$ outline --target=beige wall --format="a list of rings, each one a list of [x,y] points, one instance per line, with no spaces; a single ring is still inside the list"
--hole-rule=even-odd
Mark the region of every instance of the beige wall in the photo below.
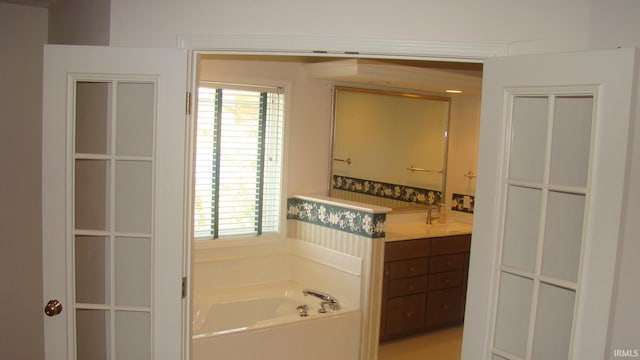
[[[43,9],[0,3],[0,126],[0,309],[0,359],[41,359],[43,355],[43,323],[41,247],[41,132],[42,46],[47,40],[47,10]]]
[[[478,136],[480,120],[480,95],[475,95],[452,96],[451,105],[451,116],[449,128],[449,141],[446,195],[446,207],[450,210],[452,194],[475,195],[476,191],[476,181],[474,177],[468,177],[464,175],[470,171],[477,172]],[[454,219],[469,222],[473,220],[472,214],[455,211],[451,211],[450,216]]]

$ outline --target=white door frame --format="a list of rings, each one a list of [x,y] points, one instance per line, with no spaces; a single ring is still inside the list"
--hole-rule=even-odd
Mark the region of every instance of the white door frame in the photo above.
[[[189,54],[188,87],[193,94],[196,89],[197,79],[197,54],[203,52],[220,54],[249,55],[274,55],[287,56],[298,55],[323,57],[370,58],[464,62],[481,62],[486,58],[507,55],[507,45],[491,43],[441,42],[411,41],[353,38],[255,35],[179,35],[177,47],[188,49]],[[363,334],[360,358],[365,359],[377,359],[378,339],[378,329],[367,329],[368,334]],[[369,269],[370,273],[367,277],[372,284],[382,282],[382,262],[372,262],[380,266]],[[380,310],[381,293],[375,299],[371,299],[372,305],[378,307],[378,314]],[[187,125],[193,127],[193,118]],[[192,242],[191,237],[187,241]]]

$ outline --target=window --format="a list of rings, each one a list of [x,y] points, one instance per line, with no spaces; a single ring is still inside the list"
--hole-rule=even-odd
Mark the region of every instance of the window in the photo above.
[[[284,100],[283,89],[213,83],[201,83],[198,92],[198,104],[196,132],[194,224],[194,237],[199,240],[238,236],[256,236],[279,232],[280,217]]]

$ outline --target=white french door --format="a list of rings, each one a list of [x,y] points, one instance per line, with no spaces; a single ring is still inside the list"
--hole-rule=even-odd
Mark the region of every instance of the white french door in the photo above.
[[[628,132],[632,115],[634,73],[637,57],[633,48],[606,51],[523,56],[488,59],[485,63],[483,89],[476,206],[462,358],[499,360],[534,359],[606,359],[606,345],[614,285],[617,249],[621,234],[620,225],[627,154]]]
[[[171,359],[182,359],[183,321],[182,277],[184,272],[184,195],[186,51],[175,49],[132,49],[101,47],[52,45],[45,47],[43,109],[43,221],[44,315],[46,359]]]

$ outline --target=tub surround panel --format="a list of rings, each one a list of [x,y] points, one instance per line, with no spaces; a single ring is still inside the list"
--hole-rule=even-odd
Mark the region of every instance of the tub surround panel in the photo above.
[[[355,276],[360,276],[362,272],[362,258],[328,248],[316,245],[306,241],[294,239],[293,249],[293,253],[298,257],[307,259]]]
[[[192,272],[193,276],[192,286],[195,292],[202,292],[236,288],[289,280],[291,276],[292,259],[289,253],[284,254],[278,254],[219,261],[194,263]]]
[[[291,282],[283,282],[229,291],[225,290],[206,294],[194,293],[194,335],[192,349],[192,360],[226,359],[260,359],[268,360],[291,359],[358,359],[359,339],[358,332],[361,319],[360,312],[347,306],[338,311],[321,314],[315,309],[316,298],[303,296],[301,285]],[[309,305],[309,316],[299,317],[295,307],[303,304]]]
[[[343,305],[353,309],[359,309],[361,296],[361,276],[355,275],[341,270],[335,267],[328,266],[312,259],[304,257],[294,257],[293,262],[293,281],[299,284],[304,284],[305,288],[316,289],[328,293],[337,298],[339,302]],[[307,297],[306,302],[312,310],[316,310],[321,300],[313,297]]]
[[[238,259],[255,258],[285,254],[289,252],[289,245],[285,239],[277,239],[255,238],[250,241],[246,241],[242,239],[216,240],[204,241],[196,241],[194,249],[192,261],[197,264],[198,263],[222,261],[229,261]]]
[[[260,359],[265,360],[298,359],[316,360],[331,359],[358,359],[360,312],[356,311],[351,311],[328,317],[313,319],[266,329],[258,329],[241,333],[233,333],[219,336],[214,339],[195,339],[193,343],[192,360],[208,360],[212,358],[230,360]]]

